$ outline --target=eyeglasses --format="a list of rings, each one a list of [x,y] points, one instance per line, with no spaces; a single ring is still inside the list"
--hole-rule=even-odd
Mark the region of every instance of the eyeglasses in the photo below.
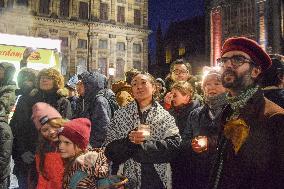
[[[179,74],[184,74],[188,73],[188,70],[181,70],[175,69],[177,70],[173,70],[173,73],[178,75]]]
[[[231,57],[222,57],[218,59],[217,58],[217,63],[220,67],[224,67],[225,64],[230,60],[231,63],[234,68],[237,68],[241,66],[246,63],[250,63],[254,65],[256,64],[251,60],[241,55],[235,55]]]
[[[40,80],[53,80],[53,77],[46,76],[42,76],[41,75]]]

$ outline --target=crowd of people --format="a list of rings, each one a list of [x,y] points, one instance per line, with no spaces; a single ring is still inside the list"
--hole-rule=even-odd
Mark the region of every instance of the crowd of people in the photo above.
[[[170,72],[165,79],[155,78],[148,73],[133,69],[125,73],[126,80],[114,82],[110,90],[106,76],[96,72],[84,72],[73,77],[65,84],[64,77],[54,68],[44,69],[38,72],[30,68],[21,68],[17,78],[17,84],[12,80],[16,68],[10,63],[0,63],[0,169],[0,189],[9,189],[10,162],[12,157],[15,163],[14,173],[17,177],[20,189],[104,189],[108,188],[157,189],[284,189],[284,57],[280,55],[269,55],[253,40],[243,37],[235,37],[225,40],[220,57],[217,61],[219,66],[207,68],[207,72],[199,82],[191,72],[191,64],[184,59],[178,59],[171,64]]]

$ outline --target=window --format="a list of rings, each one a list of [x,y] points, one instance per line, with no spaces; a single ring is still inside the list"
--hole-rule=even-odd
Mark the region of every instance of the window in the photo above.
[[[116,65],[116,77],[119,78],[123,78],[124,76],[124,67],[125,63],[123,59],[119,58],[118,60],[117,58]]]
[[[28,0],[17,0],[17,4],[20,5],[28,6]]]
[[[67,47],[68,45],[68,37],[60,37],[61,43],[61,47]]]
[[[172,58],[172,54],[170,49],[168,47],[166,50],[166,63],[169,64],[171,62]]]
[[[0,8],[3,8],[4,6],[4,0],[0,0]]]
[[[79,7],[79,18],[82,19],[88,19],[88,3],[84,2],[80,2]]]
[[[141,53],[141,45],[139,44],[135,44],[134,42],[133,47],[133,52],[136,53]]]
[[[134,25],[141,25],[141,11],[136,9],[134,11]]]
[[[99,58],[98,63],[98,72],[104,75],[107,75],[107,59],[105,58]]]
[[[108,20],[108,5],[105,3],[101,3],[100,6],[100,19],[104,20]]]
[[[48,15],[49,13],[50,0],[40,0],[39,9],[39,13]]]
[[[141,0],[135,0],[135,2],[141,3]]]
[[[118,42],[117,45],[117,51],[125,51],[125,43],[123,42]]]
[[[8,0],[7,3],[7,8],[13,8],[14,0]]]
[[[118,6],[117,11],[117,22],[124,23],[125,21],[125,7]]]
[[[70,0],[61,0],[60,3],[60,16],[65,17],[69,17],[69,12]]]
[[[102,49],[107,49],[108,47],[108,41],[106,40],[101,39],[100,41],[99,39],[99,48]]]
[[[62,75],[66,75],[67,74],[68,64],[68,59],[66,55],[64,55],[62,56],[61,67],[61,73]]]
[[[78,48],[85,49],[87,49],[87,40],[82,39],[78,39]]]
[[[82,57],[79,57],[77,63],[78,61],[77,68],[77,74],[80,74],[86,71],[87,71],[87,59]]]
[[[117,0],[118,3],[126,3],[126,0]]]
[[[133,61],[133,68],[139,70],[141,70],[141,61]]]

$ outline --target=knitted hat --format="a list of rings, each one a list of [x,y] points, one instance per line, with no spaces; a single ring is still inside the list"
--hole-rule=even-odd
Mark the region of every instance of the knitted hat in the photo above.
[[[87,147],[89,143],[90,134],[91,128],[91,123],[89,119],[85,118],[78,118],[69,121],[64,124],[62,130],[59,131],[58,135],[60,135],[64,136],[70,140],[75,144],[79,146],[80,149],[85,150]]]
[[[45,124],[50,120],[56,118],[62,118],[62,117],[58,111],[54,108],[48,104],[47,103],[39,102],[32,107],[32,113],[33,111],[32,117],[31,117],[38,131],[44,124]]]
[[[230,51],[241,51],[249,55],[253,62],[257,65],[261,67],[262,71],[264,71],[268,69],[271,65],[272,64],[271,60],[269,56],[262,48],[258,43],[253,40],[249,39],[245,37],[234,37],[232,38],[228,38],[224,43],[222,49],[221,56]]]

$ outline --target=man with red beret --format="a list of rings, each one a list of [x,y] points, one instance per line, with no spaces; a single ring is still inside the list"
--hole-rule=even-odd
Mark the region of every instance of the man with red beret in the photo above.
[[[284,188],[284,109],[265,98],[257,84],[262,75],[271,66],[271,60],[267,53],[254,41],[244,37],[228,38],[222,48],[221,58],[218,61],[222,74],[222,84],[228,91],[228,98],[229,104],[225,109],[222,116],[222,124],[216,160],[212,171],[210,188],[215,189],[277,189]]]

